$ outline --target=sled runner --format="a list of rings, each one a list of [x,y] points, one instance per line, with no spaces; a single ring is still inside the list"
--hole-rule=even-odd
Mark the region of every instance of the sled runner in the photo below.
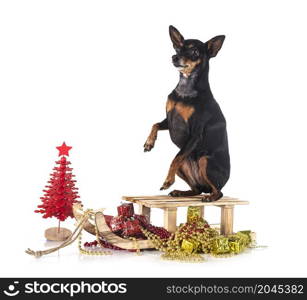
[[[107,224],[103,213],[104,209],[100,209],[93,212],[85,222],[82,228],[89,233],[94,235],[96,234],[95,229],[96,225],[98,230],[100,237],[104,239],[108,242],[115,246],[125,249],[129,250],[146,249],[154,248],[150,240],[134,240],[122,238],[118,236],[112,232]],[[76,220],[79,221],[81,220],[84,214],[81,203],[76,203],[73,207],[73,213]]]

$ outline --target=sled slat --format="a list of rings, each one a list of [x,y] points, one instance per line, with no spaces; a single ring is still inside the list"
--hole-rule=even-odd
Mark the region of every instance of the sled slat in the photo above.
[[[250,203],[247,201],[241,200],[237,198],[225,196],[217,201],[211,202],[202,202],[204,195],[200,195],[187,197],[176,197],[161,195],[156,196],[123,196],[122,199],[131,202],[138,204],[142,208],[141,213],[146,215],[150,217],[150,210],[153,208],[158,208],[163,209],[164,213],[164,227],[173,233],[176,229],[177,208],[179,207],[198,206],[202,208],[202,215],[204,207],[209,206],[215,206],[221,208],[221,234],[228,235],[232,233],[233,229],[233,212],[235,205],[246,205]]]

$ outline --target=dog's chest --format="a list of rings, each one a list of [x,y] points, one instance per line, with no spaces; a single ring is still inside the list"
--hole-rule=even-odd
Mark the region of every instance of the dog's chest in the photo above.
[[[183,146],[187,140],[190,134],[190,126],[189,121],[195,110],[193,106],[185,104],[185,103],[172,100],[173,99],[169,98],[166,105],[167,118],[168,122],[170,135],[173,142],[179,147]]]

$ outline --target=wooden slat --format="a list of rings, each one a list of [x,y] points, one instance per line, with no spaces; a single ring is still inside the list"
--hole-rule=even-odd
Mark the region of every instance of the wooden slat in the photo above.
[[[201,217],[204,218],[205,218],[204,213],[204,206],[202,206],[200,210],[201,210]]]
[[[134,197],[130,196],[122,196],[122,200],[128,201],[136,203],[139,201],[137,200],[162,200],[167,198],[169,196],[163,196],[159,195],[161,196],[132,196]]]
[[[144,202],[145,203],[161,203],[159,202],[167,203],[176,202],[180,202],[193,201],[200,202],[203,200],[200,198],[197,199],[193,198],[183,198],[185,199],[177,198],[174,198],[170,199],[140,199],[136,200],[136,203]],[[230,201],[234,202],[239,201],[243,201],[241,200],[232,198],[228,198],[226,199],[221,199],[217,201]]]
[[[168,196],[161,195],[157,196],[124,196],[122,197],[124,200],[136,203],[152,208],[176,207],[197,206],[213,206],[236,205],[246,205],[250,203],[247,201],[240,200],[237,198],[233,198],[226,196],[222,197],[220,200],[213,202],[202,202],[203,195],[200,195],[188,197],[174,197]]]
[[[150,205],[165,203],[165,204],[176,203],[185,203],[189,202],[202,203],[207,203],[202,201],[201,199],[184,199],[186,200],[173,199],[172,201],[156,200],[147,200],[139,199],[141,200],[137,200],[137,203],[145,205],[148,204],[152,204]],[[244,202],[246,201],[238,200],[227,199],[225,200],[222,199],[214,202],[221,205],[225,205],[220,203],[224,203],[227,204],[230,203],[236,203],[241,204],[239,203]]]
[[[151,208],[159,208],[174,207],[178,207],[197,206],[215,206],[234,205],[246,205],[250,203],[247,201],[234,202],[232,201],[225,202],[225,201],[219,203],[217,202],[201,202],[191,201],[187,201],[185,202],[176,202],[156,203],[148,203],[145,205]]]
[[[229,205],[230,206],[222,206],[221,209],[221,228],[220,226],[221,234],[224,235],[228,235],[233,234],[233,206]]]
[[[204,196],[205,195],[200,195],[188,197],[177,197],[167,196],[163,196],[159,195],[161,196],[132,196],[123,196],[122,199],[128,201],[132,202],[137,203],[140,201],[162,201],[166,202],[183,201],[197,201],[201,200]],[[217,201],[226,200],[239,200],[238,198],[234,198],[226,196],[224,196],[219,200]]]
[[[176,207],[174,208],[168,208],[164,209],[164,228],[168,230],[168,231],[173,233],[175,232],[177,228],[176,227],[177,213],[177,209]]]
[[[122,196],[122,200],[124,200],[132,202],[136,202],[139,200],[157,200],[170,201],[174,201],[183,200],[181,201],[192,200],[201,199],[205,196],[203,195],[199,195],[187,197],[174,197],[166,195],[158,195],[154,196]],[[235,198],[227,196],[224,196],[220,199],[227,199],[238,200],[238,198]]]
[[[122,199],[124,200],[128,200],[135,199],[133,200],[142,199],[157,199],[170,197],[167,195],[156,195],[154,196],[122,196]]]

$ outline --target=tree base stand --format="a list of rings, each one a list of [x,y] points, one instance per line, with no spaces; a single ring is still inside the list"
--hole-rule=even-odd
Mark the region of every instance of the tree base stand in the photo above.
[[[49,229],[45,230],[45,237],[47,240],[54,241],[63,241],[67,239],[72,233],[69,229],[65,228],[51,227],[53,228],[47,228]]]

